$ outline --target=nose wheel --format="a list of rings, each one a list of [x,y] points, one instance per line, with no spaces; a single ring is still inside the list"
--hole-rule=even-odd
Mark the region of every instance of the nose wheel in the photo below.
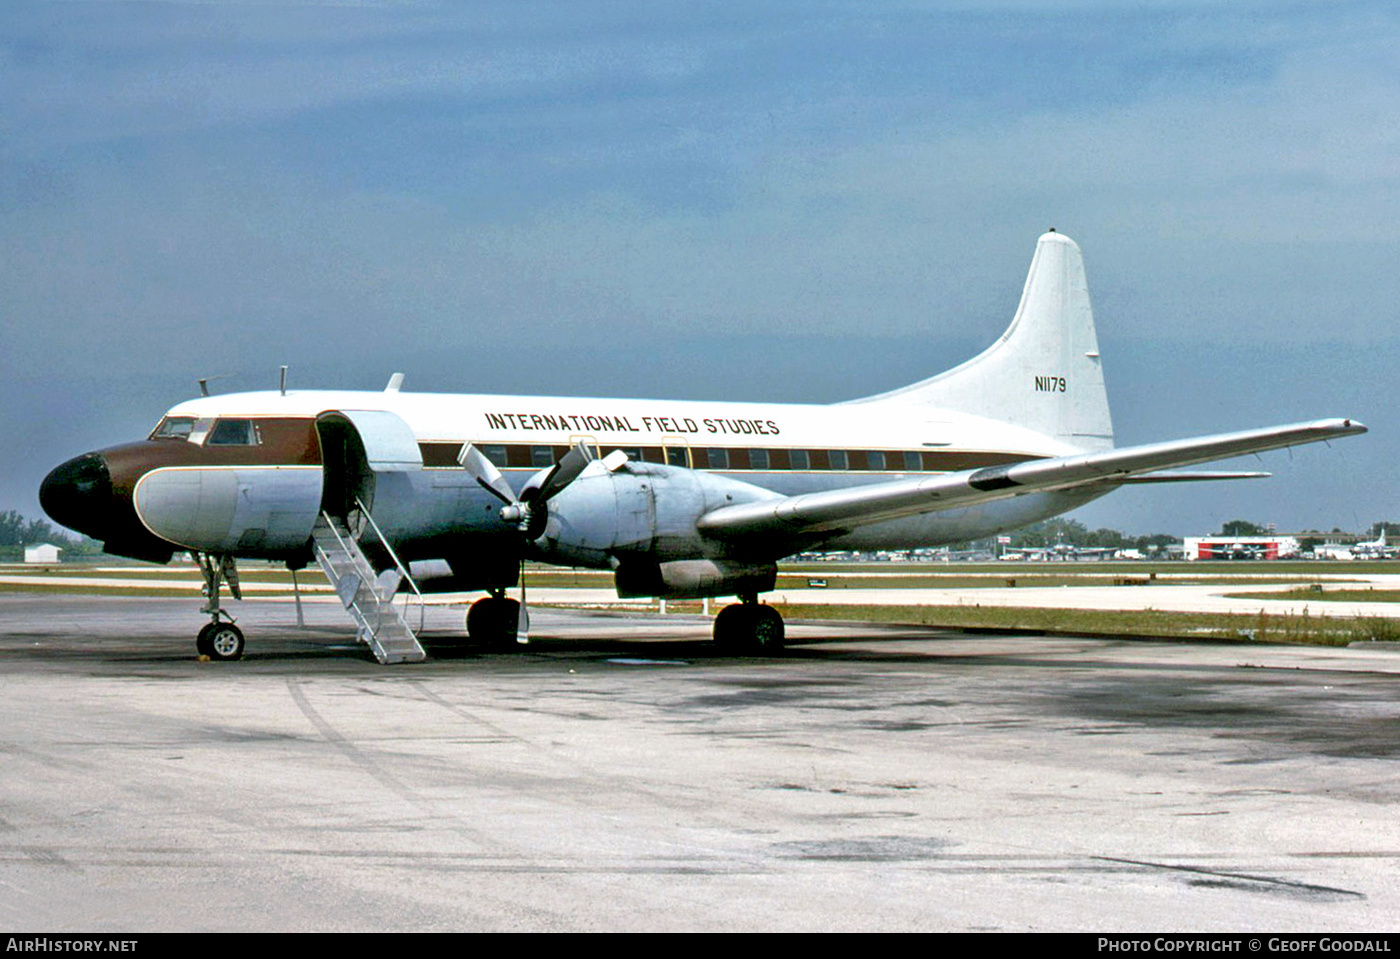
[[[233,661],[241,658],[244,650],[244,635],[232,622],[216,622],[208,624],[200,630],[196,642],[197,650],[200,655],[214,661]]]

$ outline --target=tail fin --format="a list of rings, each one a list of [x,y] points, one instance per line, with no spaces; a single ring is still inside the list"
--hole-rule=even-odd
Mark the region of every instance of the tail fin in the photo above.
[[[986,417],[1048,434],[1086,452],[1112,448],[1113,432],[1082,257],[1079,247],[1069,238],[1053,231],[1040,236],[1016,315],[1003,336],[983,353],[951,370],[915,384],[854,402],[889,402],[950,409]]]

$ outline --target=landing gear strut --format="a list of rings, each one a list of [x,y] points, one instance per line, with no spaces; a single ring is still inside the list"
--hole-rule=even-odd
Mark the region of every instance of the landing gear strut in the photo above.
[[[241,589],[234,557],[230,555],[215,555],[196,553],[195,557],[204,580],[203,590],[208,601],[201,611],[211,616],[211,621],[200,630],[196,642],[197,651],[203,657],[216,661],[231,661],[241,659],[244,649],[244,636],[236,626],[234,617],[220,607],[220,586],[226,581],[232,596],[241,600]]]
[[[782,649],[785,638],[785,627],[781,616],[774,607],[758,604],[756,594],[745,594],[740,596],[740,603],[728,605],[721,610],[714,621],[714,641],[726,651],[744,654],[772,654]]]
[[[466,627],[469,638],[474,642],[502,651],[514,649],[517,645],[520,610],[520,602],[505,596],[504,590],[494,590],[489,596],[476,601],[469,609],[466,618]]]

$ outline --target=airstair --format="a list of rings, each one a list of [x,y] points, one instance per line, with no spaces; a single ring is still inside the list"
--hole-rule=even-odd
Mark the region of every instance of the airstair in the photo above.
[[[419,592],[407,572],[386,542],[385,546],[396,566],[377,575],[354,536],[342,521],[323,511],[312,531],[315,557],[341,601],[358,625],[357,639],[369,645],[378,661],[383,664],[423,661],[426,655],[400,609],[393,601],[401,581],[407,581],[413,593]],[[373,524],[368,512],[362,507],[357,516]],[[376,526],[373,531],[384,541]],[[421,593],[419,596],[421,629]]]

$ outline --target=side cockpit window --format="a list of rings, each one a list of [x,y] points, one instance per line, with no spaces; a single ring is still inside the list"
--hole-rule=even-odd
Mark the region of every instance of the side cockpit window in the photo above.
[[[162,419],[150,436],[151,440],[169,440],[188,441],[196,423],[196,418],[191,416],[168,416]]]
[[[214,446],[248,446],[259,445],[260,439],[254,421],[249,419],[217,419],[205,440],[205,445]]]

